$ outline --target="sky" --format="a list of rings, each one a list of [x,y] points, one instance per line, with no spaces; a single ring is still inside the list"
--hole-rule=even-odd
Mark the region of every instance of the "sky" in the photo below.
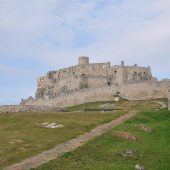
[[[38,76],[44,75],[49,71],[78,64],[76,59],[80,56],[89,56],[92,63],[99,62],[106,62],[110,61],[112,65],[118,65],[123,59],[126,65],[133,65],[136,63],[140,66],[151,66],[153,75],[160,80],[164,78],[170,78],[170,0],[23,0],[0,0],[0,104],[15,104],[19,103],[21,98],[26,98],[31,95],[34,96],[36,89],[36,80]]]

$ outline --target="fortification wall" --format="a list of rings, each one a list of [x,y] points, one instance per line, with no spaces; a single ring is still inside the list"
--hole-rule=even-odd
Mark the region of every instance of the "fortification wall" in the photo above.
[[[66,111],[65,109],[57,107],[44,106],[43,104],[43,106],[39,105],[31,105],[27,106],[29,105],[24,106],[20,105],[1,105],[0,108],[0,113],[6,113],[21,112],[59,112]]]
[[[168,105],[168,110],[170,110],[170,86],[168,86],[167,93]]]
[[[75,105],[89,102],[102,101],[106,101],[113,100],[113,95],[117,92],[118,92],[129,99],[130,100],[144,100],[160,98],[165,98],[167,95],[167,86],[170,85],[170,82],[164,83],[166,82],[159,82],[155,83],[153,82],[147,83],[149,82],[145,83],[141,83],[131,84],[131,83],[118,87],[114,85],[110,86],[106,86],[98,88],[93,88],[80,91],[71,93],[66,95],[60,96],[57,97],[52,99],[46,100],[39,99],[35,101],[29,101],[28,100],[27,105],[40,105],[55,106],[59,106],[63,107]]]
[[[125,85],[121,87],[121,93],[126,95],[126,97],[130,100],[144,100],[160,98],[165,98],[166,96],[166,89],[168,89],[160,84],[162,83],[158,82],[154,83],[155,82],[142,82],[144,83],[139,83],[133,84],[132,82],[132,84],[130,83]]]
[[[65,78],[58,82],[54,84],[54,86],[53,90],[54,96],[56,96],[63,93],[68,93],[72,91],[78,90],[79,88],[79,80],[77,76],[72,76],[74,77],[69,77]]]

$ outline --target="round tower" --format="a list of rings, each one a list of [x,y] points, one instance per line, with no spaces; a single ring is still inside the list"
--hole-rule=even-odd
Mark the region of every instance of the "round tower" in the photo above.
[[[81,65],[88,65],[89,63],[89,57],[82,56],[78,58],[78,64]]]

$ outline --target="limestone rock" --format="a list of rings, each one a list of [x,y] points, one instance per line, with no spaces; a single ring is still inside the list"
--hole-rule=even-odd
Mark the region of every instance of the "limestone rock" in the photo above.
[[[55,123],[51,123],[45,122],[40,124],[42,125],[42,126],[46,128],[57,129],[55,128],[60,128],[65,127],[61,124]]]
[[[134,157],[136,155],[136,151],[135,150],[127,149],[128,150],[123,150],[121,153],[123,157]]]
[[[144,166],[138,164],[134,167],[138,170],[144,170]]]
[[[155,131],[155,129],[148,127],[144,125],[135,125],[138,127],[142,130],[146,132],[150,133]]]

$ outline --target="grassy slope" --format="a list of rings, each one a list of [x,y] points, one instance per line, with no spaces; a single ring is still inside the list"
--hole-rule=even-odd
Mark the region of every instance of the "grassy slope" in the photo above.
[[[73,138],[83,133],[88,131],[94,127],[100,124],[111,121],[116,117],[120,116],[124,112],[108,113],[76,113],[71,112],[67,113],[19,113],[4,115],[0,115],[0,169],[5,166],[15,163],[24,159],[25,158],[35,155],[43,151],[51,148],[58,144]],[[58,129],[47,129],[40,126],[41,122],[56,122],[64,125],[64,128]],[[23,140],[23,143],[17,144],[18,143],[13,144],[9,144],[9,142],[13,142],[15,140]]]
[[[159,108],[159,104],[157,104],[153,101],[139,101],[135,102],[123,101],[125,102],[120,102],[115,105],[122,106],[126,110],[122,112],[112,113],[107,113],[109,112],[103,113],[96,112],[90,113],[79,112],[59,113],[21,113],[4,115],[0,115],[0,169],[5,166],[15,163],[22,160],[26,158],[37,154],[43,151],[51,148],[58,144],[68,140],[88,131],[94,127],[98,125],[112,120],[122,114],[128,110],[135,109],[144,109]],[[80,111],[85,105],[87,109],[88,108],[97,108],[101,105],[107,103],[112,103],[112,101],[108,102],[102,102],[88,103],[84,105],[75,106],[68,109],[74,111]],[[39,126],[43,122],[55,122],[63,124],[65,128],[59,129],[46,129]],[[9,142],[13,142],[15,140],[23,140],[23,143],[19,144],[9,144]]]
[[[115,108],[123,108],[125,110],[134,110],[132,109],[139,110],[145,110],[155,108],[159,108],[160,106],[159,104],[154,101],[161,101],[165,103],[167,103],[167,100],[165,99],[156,99],[158,100],[153,100],[137,101],[122,101],[118,102],[110,101],[104,101],[87,103],[83,104],[70,107],[66,108],[70,111],[81,111],[85,109],[85,108],[88,109],[98,109],[102,108],[100,106],[106,103],[110,103],[115,105]]]
[[[116,128],[111,130],[107,133],[102,136],[95,139],[83,146],[70,153],[66,153],[61,157],[57,160],[51,161],[43,165],[39,168],[35,170],[39,170],[87,170],[130,170],[135,169],[135,164],[140,164],[144,165],[145,169],[154,170],[169,170],[170,168],[170,111],[165,110],[159,111],[155,111],[144,111],[139,114],[134,118],[121,125]],[[139,141],[135,142],[119,139],[113,135],[115,131],[119,131],[121,130],[131,132],[139,138]],[[123,149],[133,149],[137,151],[137,155],[133,158],[125,158],[120,154]],[[143,131],[135,126],[137,124],[143,124],[147,126],[155,129],[155,132],[149,133]]]

